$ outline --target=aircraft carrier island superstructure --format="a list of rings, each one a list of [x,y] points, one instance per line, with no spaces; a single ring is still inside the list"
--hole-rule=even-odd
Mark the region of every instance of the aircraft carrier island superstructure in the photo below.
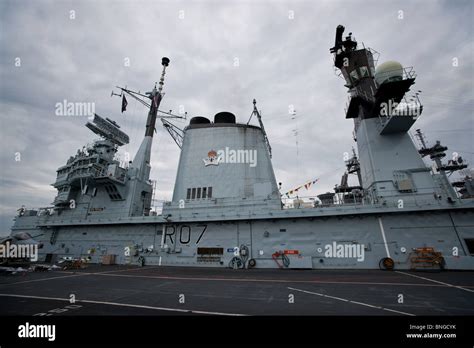
[[[407,269],[419,267],[474,270],[474,185],[471,176],[452,184],[448,179],[448,174],[468,167],[460,157],[445,159],[447,148],[438,142],[430,147],[417,129],[420,145],[416,146],[408,133],[423,110],[416,91],[414,101],[408,102],[405,95],[415,84],[415,71],[396,62],[376,63],[376,52],[357,44],[350,34],[343,38],[344,27],[338,25],[334,47],[330,51],[334,56],[334,65],[344,79],[350,97],[345,116],[354,122],[354,138],[358,148],[346,162],[347,170],[333,192],[323,193],[311,201],[301,202],[298,198],[291,208],[283,203],[271,161],[271,146],[255,101],[252,111],[260,126],[236,122],[236,118],[231,112],[219,112],[212,120],[201,116],[191,118],[189,125],[182,130],[172,123],[173,114],[159,112],[166,68],[170,61],[163,57],[163,70],[159,86],[145,95],[121,87],[121,97],[132,96],[149,107],[144,139],[132,161],[123,166],[116,158],[116,152],[130,140],[115,121],[97,115],[85,125],[102,138],[70,158],[65,166],[59,167],[54,187],[59,191],[51,207],[33,210],[23,207],[15,220],[11,237],[25,232],[44,245],[40,251],[40,261],[53,262],[62,258],[85,258],[94,263],[100,263],[104,256],[113,255],[118,264],[170,265],[244,268],[385,269]],[[150,162],[155,125],[158,118],[181,149],[172,201],[164,203],[161,215],[151,211],[153,188],[150,178]],[[348,175],[357,176],[358,184],[352,187],[348,184]],[[432,166],[425,164],[423,157],[431,158]]]

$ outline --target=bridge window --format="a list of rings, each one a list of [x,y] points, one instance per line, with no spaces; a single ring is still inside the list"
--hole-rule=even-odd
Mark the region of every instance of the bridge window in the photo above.
[[[358,69],[360,69],[360,73],[361,77],[367,77],[369,76],[369,72],[366,66],[362,66]]]
[[[120,194],[115,185],[106,185],[105,188],[110,198],[114,201],[123,199]]]
[[[186,200],[203,199],[212,198],[212,187],[200,187],[196,188],[187,188],[186,193]]]
[[[358,75],[357,70],[352,70],[354,71],[350,72],[350,76],[353,82],[357,82],[359,80],[359,76]]]

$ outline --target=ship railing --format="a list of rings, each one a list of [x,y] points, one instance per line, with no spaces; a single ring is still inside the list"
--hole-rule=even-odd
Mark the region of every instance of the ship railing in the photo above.
[[[418,188],[416,193],[401,195],[398,190],[389,190],[383,191],[383,196],[379,197],[372,195],[368,192],[362,197],[355,195],[350,195],[343,199],[341,195],[335,194],[333,201],[329,203],[325,202],[321,202],[318,198],[311,196],[301,196],[290,198],[282,197],[282,203],[283,209],[323,208],[326,207],[351,206],[360,206],[367,205],[375,207],[419,207],[427,205],[438,205],[442,203],[442,199],[435,198],[439,195],[438,194],[436,189],[432,187],[428,188]]]
[[[327,202],[321,202],[318,198],[310,196],[305,196],[290,198],[282,198],[282,203],[283,209],[295,209],[314,208],[318,208],[336,206],[350,206],[348,205],[356,206],[369,205],[371,204],[367,198],[364,198],[355,196],[350,199],[343,200],[335,194],[333,201],[329,203]]]
[[[438,200],[435,198],[435,194],[438,190],[432,187],[427,188],[417,188],[416,192],[404,194],[397,190],[384,190],[378,197],[376,193],[369,192],[365,192],[363,196],[359,193],[349,193],[343,196],[341,193],[334,195],[333,201],[329,203],[320,201],[317,197],[313,196],[281,197],[281,204],[283,209],[302,209],[327,207],[336,206],[362,206],[366,205],[377,206],[398,206],[401,200],[408,206],[422,206],[428,204],[439,204]],[[235,206],[236,204],[251,205],[258,205],[264,202],[261,200],[253,200],[248,198],[244,200],[240,199],[232,200],[213,198],[194,202],[185,200],[185,206],[188,208],[194,207],[223,208]],[[169,201],[164,201],[163,206],[165,209],[178,207],[178,203],[174,203]]]
[[[378,63],[378,61],[380,57],[380,53],[374,49],[370,47],[365,47],[364,43],[362,41],[362,46],[369,51],[372,55],[372,57],[374,65],[375,67]]]
[[[55,216],[53,221],[49,219],[54,218],[47,213],[42,214],[38,222],[40,225],[50,223],[59,224],[63,223],[67,224],[76,223],[88,223],[92,222],[103,223],[114,223],[149,220],[157,219],[161,222],[164,217],[155,212],[151,211],[149,215],[133,216],[131,217],[123,213],[127,210],[120,207],[116,209],[111,209],[98,213],[91,213],[86,215],[87,210],[82,210],[82,212],[77,211],[73,214],[67,214]],[[388,202],[380,202],[368,204],[356,204],[352,203],[334,204],[319,204],[312,208],[302,208],[282,209],[287,212],[300,210],[311,211],[333,211],[348,212],[360,209],[365,206],[367,208],[383,211],[385,209],[401,208],[395,200]],[[232,210],[220,211],[213,212],[207,211],[202,213],[194,212],[194,218],[203,218],[210,219],[234,216],[244,216],[240,213]],[[429,203],[418,201],[413,201],[404,203],[403,208],[426,208],[429,206],[437,205],[437,203]],[[248,216],[257,216],[268,217],[269,211],[267,210],[262,211],[254,210],[248,212]],[[49,210],[54,212],[50,215],[57,215],[52,206]],[[34,211],[32,208],[26,211]],[[32,216],[32,214],[26,214],[26,216]],[[438,207],[442,204],[439,202]]]
[[[426,188],[417,188],[417,192],[413,194],[401,195],[399,191],[395,190],[388,190],[383,192],[383,197],[378,197],[374,194],[367,192],[365,196],[361,197],[357,195],[344,200],[337,193],[332,203],[326,203],[320,202],[315,196],[301,196],[289,198],[285,197],[281,199],[283,210],[304,209],[331,209],[355,207],[356,208],[366,206],[376,209],[395,208],[419,208],[429,206],[438,206],[445,205],[447,197],[431,186]],[[119,207],[108,207],[104,211],[97,208],[91,208],[88,203],[77,203],[74,209],[67,208],[58,215],[56,207],[52,206],[37,208],[32,208],[20,207],[18,215],[25,216],[41,216],[40,222],[47,222],[53,214],[55,217],[54,222],[70,222],[90,220],[105,222],[113,222],[130,219],[127,209],[123,206]],[[245,204],[261,204],[263,200],[252,200],[248,199]],[[214,208],[231,208],[231,205],[223,205],[217,204]],[[172,202],[163,202],[163,207],[171,207]],[[220,213],[216,215],[211,212],[206,212],[205,216],[218,216]],[[463,200],[458,197],[457,200],[460,204]],[[234,206],[238,201],[232,201]],[[134,216],[138,219],[144,216]]]
[[[123,207],[117,207],[115,208],[107,207],[107,209],[89,207],[89,203],[76,203],[76,206],[72,210],[68,205],[58,214],[58,207],[48,207],[27,209],[26,211],[36,211],[36,216],[40,217],[39,222],[42,223],[49,222],[54,216],[54,223],[78,222],[90,219],[101,221],[106,221],[111,222],[129,218],[127,209]],[[30,217],[32,214],[28,214]]]
[[[377,74],[378,78],[379,78],[383,81],[382,84],[388,81],[382,77],[386,77],[389,81],[398,81],[402,80],[415,79],[417,76],[415,71],[413,67],[402,67],[401,70],[401,76],[399,75],[400,69],[400,68],[395,69],[382,72]]]
[[[54,214],[54,208],[53,206],[49,207],[35,207],[27,208],[23,205],[21,208],[17,210],[17,216],[49,216]]]
[[[403,70],[403,79],[413,79],[417,76],[415,71],[413,67],[404,67]]]
[[[119,176],[108,175],[107,170],[100,165],[94,164],[93,166],[89,167],[76,168],[76,169],[69,173],[68,177],[68,181],[74,180],[74,179],[87,177],[98,178],[108,177],[112,179],[123,183],[125,180],[125,169],[119,167],[118,172]]]

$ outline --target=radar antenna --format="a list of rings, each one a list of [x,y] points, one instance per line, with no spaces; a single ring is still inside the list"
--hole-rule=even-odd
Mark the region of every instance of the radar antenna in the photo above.
[[[156,118],[160,118],[164,127],[168,132],[179,147],[182,148],[183,130],[178,127],[166,119],[182,119],[186,120],[187,116],[187,112],[182,115],[173,114],[171,109],[169,112],[159,110],[160,103],[164,95],[163,91],[164,79],[166,71],[166,68],[169,64],[170,60],[164,56],[162,59],[163,70],[158,85],[159,85],[158,90],[156,82],[152,91],[144,94],[129,89],[125,87],[116,86],[116,88],[120,89],[120,94],[112,92],[111,96],[115,96],[122,97],[123,93],[127,94],[149,109],[149,113],[147,119],[145,136],[153,136],[153,132],[156,132]]]
[[[272,157],[272,149],[267,135],[265,130],[261,116],[256,106],[256,101],[257,100],[253,99],[253,103],[254,107],[251,115],[247,123],[247,125],[249,124],[252,117],[255,114],[257,118],[264,137],[264,140],[266,144],[270,157],[271,159]]]

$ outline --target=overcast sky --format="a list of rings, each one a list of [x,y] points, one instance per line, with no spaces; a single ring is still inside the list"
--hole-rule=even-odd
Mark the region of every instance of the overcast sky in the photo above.
[[[379,61],[396,60],[404,66],[413,66],[418,74],[415,89],[420,89],[424,110],[414,129],[421,127],[430,143],[439,138],[451,151],[455,151],[474,164],[473,133],[474,87],[473,2],[469,0],[425,1],[226,1],[12,1],[0,0],[0,146],[0,235],[7,234],[17,209],[23,204],[29,207],[48,206],[54,199],[55,189],[49,185],[55,181],[56,169],[81,147],[97,137],[84,127],[87,117],[55,116],[55,104],[62,101],[95,103],[95,111],[118,122],[131,138],[131,143],[121,149],[134,154],[143,137],[147,111],[130,98],[127,113],[120,114],[120,98],[110,98],[110,92],[116,84],[145,92],[151,89],[161,73],[161,56],[171,58],[164,89],[166,93],[160,109],[178,111],[182,104],[190,117],[200,115],[212,118],[215,113],[225,110],[235,113],[239,122],[246,122],[252,110],[252,99],[256,98],[273,150],[273,163],[277,179],[285,191],[316,178],[321,180],[312,188],[301,195],[315,195],[332,189],[344,172],[343,153],[351,151],[353,122],[343,117],[347,94],[343,79],[335,75],[329,48],[333,46],[336,26],[342,23],[361,42],[381,53]],[[151,178],[158,181],[156,199],[171,199],[180,151],[165,130],[159,128],[153,144]],[[290,104],[297,112],[294,120],[289,113]],[[21,156],[21,161],[14,161],[17,151]],[[459,65],[452,66],[455,57]]]

